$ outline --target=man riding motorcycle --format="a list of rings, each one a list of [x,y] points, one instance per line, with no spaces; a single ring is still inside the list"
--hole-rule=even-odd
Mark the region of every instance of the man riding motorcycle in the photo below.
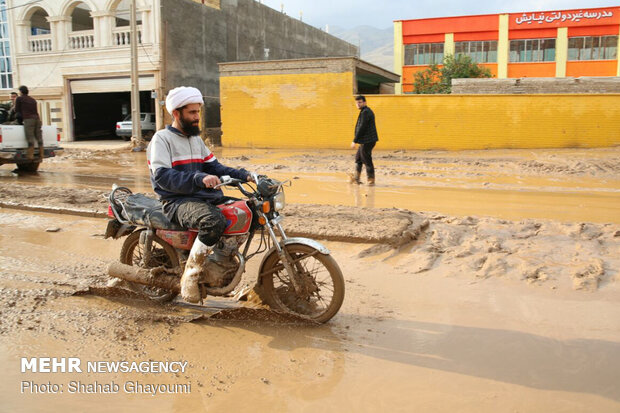
[[[204,104],[201,92],[197,88],[183,86],[171,90],[166,97],[166,108],[174,120],[172,124],[154,134],[147,148],[147,156],[152,187],[164,205],[164,212],[170,220],[185,228],[193,228],[198,230],[198,235],[191,249],[181,280],[181,294],[184,300],[195,303],[201,300],[201,294],[198,283],[203,264],[212,249],[224,232],[227,222],[220,210],[215,205],[223,200],[223,191],[213,188],[220,183],[220,177],[226,175],[246,181],[251,181],[251,174],[244,169],[237,169],[221,165],[199,136],[200,107]]]

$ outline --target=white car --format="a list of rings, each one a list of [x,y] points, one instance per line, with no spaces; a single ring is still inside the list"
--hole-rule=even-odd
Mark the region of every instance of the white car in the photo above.
[[[141,113],[140,115],[142,135],[147,140],[151,138],[155,132],[155,113]],[[132,123],[131,114],[129,114],[121,121],[116,123],[116,135],[122,138],[127,141],[131,139],[132,133]]]

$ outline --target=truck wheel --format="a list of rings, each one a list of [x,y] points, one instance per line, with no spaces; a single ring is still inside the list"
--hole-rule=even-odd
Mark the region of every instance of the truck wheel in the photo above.
[[[40,164],[40,162],[38,161],[31,161],[29,162],[18,162],[17,165],[17,169],[22,172],[28,172],[33,173],[37,171]]]
[[[142,133],[144,134],[142,135],[145,140],[150,141],[150,140],[153,136],[154,135],[154,131],[150,130],[152,131],[147,131]]]
[[[131,137],[132,136],[121,136],[124,141],[130,141]]]

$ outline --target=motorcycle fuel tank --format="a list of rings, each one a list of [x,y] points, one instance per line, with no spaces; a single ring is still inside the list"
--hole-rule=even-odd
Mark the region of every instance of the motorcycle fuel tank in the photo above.
[[[233,201],[222,205],[218,205],[227,221],[227,226],[224,233],[228,235],[235,234],[243,234],[248,232],[252,221],[252,212],[245,201]]]

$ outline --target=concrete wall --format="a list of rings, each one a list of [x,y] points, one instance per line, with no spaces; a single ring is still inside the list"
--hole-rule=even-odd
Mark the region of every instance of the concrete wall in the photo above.
[[[569,77],[567,78],[541,78],[499,79],[453,79],[452,84],[452,94],[523,94],[568,93],[620,93],[620,77],[585,77],[575,78]]]
[[[596,147],[620,145],[620,94],[584,95],[527,95],[379,95],[366,97],[376,115],[379,138],[377,149],[434,149],[455,150],[497,148]],[[357,114],[350,86],[353,79],[351,73],[327,73],[319,74],[221,77],[221,87],[223,146],[233,147],[300,148],[347,148],[352,140]]]
[[[331,56],[350,56],[358,54],[357,47],[293,18],[289,17],[254,0],[221,0],[219,8],[203,5],[191,0],[161,0],[162,7],[163,53],[165,62],[164,91],[180,85],[192,85],[199,88],[207,96],[219,97],[219,73],[217,63],[222,62],[284,59]],[[217,99],[213,99],[210,104],[217,105]],[[213,113],[207,106],[207,113]],[[270,49],[267,56],[265,49]]]

